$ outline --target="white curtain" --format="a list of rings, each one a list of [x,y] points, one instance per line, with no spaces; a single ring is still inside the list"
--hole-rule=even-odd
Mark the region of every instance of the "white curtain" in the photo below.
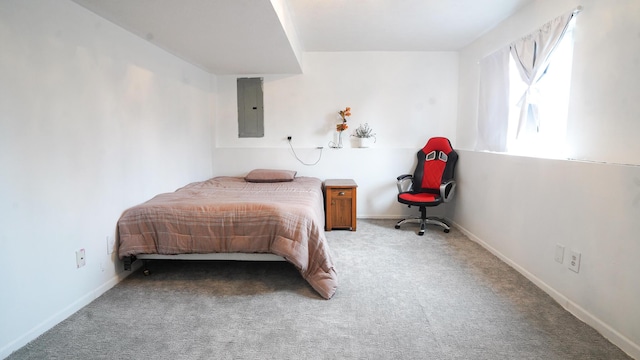
[[[507,131],[509,119],[509,47],[505,47],[480,60],[480,84],[478,100],[478,135],[476,145],[476,150],[495,151],[501,152],[506,151],[507,143]]]
[[[506,151],[509,108],[509,47],[505,47],[484,58],[480,61],[479,90],[478,119],[477,125],[478,129],[478,133],[476,145],[476,150],[502,152]]]
[[[521,109],[517,133],[518,136],[523,129],[532,129],[537,132],[539,125],[538,108],[537,103],[539,95],[536,85],[540,79],[544,76],[549,65],[551,55],[563,36],[571,20],[576,13],[572,11],[553,20],[545,24],[538,30],[514,42],[510,45],[511,53],[522,79],[528,87],[526,91],[521,96],[519,104]]]

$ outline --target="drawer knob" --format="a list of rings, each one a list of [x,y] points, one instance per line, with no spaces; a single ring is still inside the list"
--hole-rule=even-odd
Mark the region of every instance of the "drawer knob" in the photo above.
[[[337,194],[340,196],[344,196],[345,194],[346,193],[342,191]]]

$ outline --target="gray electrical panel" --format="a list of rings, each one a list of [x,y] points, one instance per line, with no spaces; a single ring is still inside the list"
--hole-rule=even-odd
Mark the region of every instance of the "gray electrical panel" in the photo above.
[[[237,78],[238,122],[239,138],[255,137],[264,137],[264,119],[262,78]]]

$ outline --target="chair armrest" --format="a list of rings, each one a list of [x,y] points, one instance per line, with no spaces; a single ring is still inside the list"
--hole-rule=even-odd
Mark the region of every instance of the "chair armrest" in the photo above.
[[[455,193],[456,185],[456,181],[454,180],[450,180],[445,182],[440,185],[440,193],[443,200],[443,202],[447,202],[451,201]]]
[[[401,193],[409,191],[411,191],[413,186],[413,175],[409,174],[404,174],[397,177],[397,184],[398,192]]]

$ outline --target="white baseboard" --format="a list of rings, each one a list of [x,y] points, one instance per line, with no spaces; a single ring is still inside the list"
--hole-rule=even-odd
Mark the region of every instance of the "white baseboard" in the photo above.
[[[366,220],[366,219],[377,220],[389,220],[391,219],[396,220],[400,220],[410,215],[357,215],[356,218]]]
[[[453,226],[462,232],[471,240],[477,243],[524,276],[549,295],[566,310],[577,318],[593,328],[631,357],[635,359],[640,359],[640,345],[636,344],[604,322],[587,311],[577,304],[571,301],[560,292],[547,284],[507,257],[466,229],[455,222],[451,222]]]
[[[120,282],[142,265],[138,264],[137,266],[132,268],[132,271],[123,271],[118,273],[109,280],[80,298],[65,308],[50,317],[39,324],[35,326],[17,339],[0,349],[0,359],[4,359],[17,350],[21,348],[81,309],[93,301]]]

